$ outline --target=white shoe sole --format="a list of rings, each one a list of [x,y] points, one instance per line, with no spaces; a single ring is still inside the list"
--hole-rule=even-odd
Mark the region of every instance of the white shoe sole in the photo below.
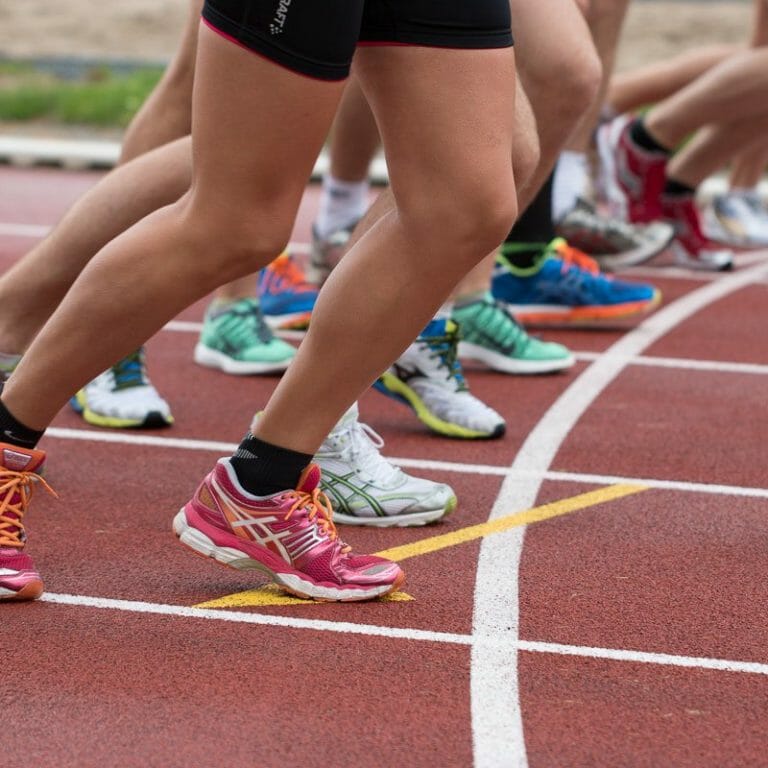
[[[333,521],[339,524],[385,528],[394,527],[417,527],[433,523],[445,517],[454,511],[457,505],[457,499],[455,495],[448,500],[443,508],[415,513],[385,516],[365,517],[345,514],[334,508]]]
[[[226,373],[236,375],[248,375],[272,373],[285,371],[293,358],[281,361],[261,363],[237,361],[223,353],[213,350],[198,342],[194,351],[194,361],[203,366],[220,370]]]
[[[468,342],[460,341],[458,345],[458,353],[461,358],[475,360],[483,363],[494,370],[510,374],[527,375],[551,373],[568,369],[574,365],[575,359],[572,355],[554,360],[542,360],[536,361],[518,360]]]

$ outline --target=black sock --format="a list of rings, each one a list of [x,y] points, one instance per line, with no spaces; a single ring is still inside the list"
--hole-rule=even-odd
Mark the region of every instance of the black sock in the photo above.
[[[555,225],[552,216],[552,196],[554,171],[546,179],[538,193],[518,219],[509,234],[502,249],[503,253],[514,266],[523,269],[532,267],[547,244],[556,237]]]
[[[671,150],[658,142],[648,131],[642,118],[637,118],[632,123],[630,129],[630,135],[632,139],[637,145],[646,150],[652,152],[661,152],[665,154],[671,154]]]
[[[662,194],[665,196],[677,197],[692,196],[695,194],[696,189],[683,183],[671,179],[667,179]]]
[[[302,472],[311,462],[313,455],[301,453],[270,444],[255,437],[249,431],[230,460],[231,464],[240,483],[247,492],[259,496],[265,496],[289,489],[295,489]]]
[[[7,408],[4,403],[0,400],[0,442],[5,442],[18,447],[30,449],[34,449],[44,433],[43,431],[34,430],[19,422]]]

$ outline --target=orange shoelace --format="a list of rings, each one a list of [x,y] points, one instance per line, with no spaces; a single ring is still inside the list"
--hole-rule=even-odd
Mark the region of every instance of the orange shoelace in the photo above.
[[[315,290],[314,286],[307,283],[306,278],[303,272],[291,257],[287,255],[281,255],[272,263],[271,268],[275,275],[290,283],[295,289],[307,291]]]
[[[20,548],[24,547],[23,530],[23,518],[33,493],[33,484],[39,482],[53,496],[58,498],[57,494],[42,477],[32,472],[18,472],[0,468],[0,535],[0,547],[11,547]],[[13,513],[13,518],[7,513]],[[18,499],[13,502],[15,495]]]
[[[556,243],[554,250],[564,263],[563,271],[565,271],[572,265],[588,272],[593,275],[599,274],[600,270],[598,262],[582,251],[570,245],[566,241]]]
[[[294,503],[283,518],[287,521],[298,509],[304,509],[308,512],[308,516],[311,521],[317,520],[317,524],[321,531],[328,536],[331,541],[338,539],[338,533],[332,519],[333,515],[332,505],[327,495],[317,487],[309,493],[297,491],[292,492],[286,496],[294,499]],[[340,541],[343,547],[342,552],[349,552],[352,548]]]

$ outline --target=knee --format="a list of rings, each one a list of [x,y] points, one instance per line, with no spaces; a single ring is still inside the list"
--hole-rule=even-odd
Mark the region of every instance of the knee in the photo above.
[[[293,224],[293,218],[245,206],[217,206],[215,210],[207,209],[203,215],[192,204],[187,211],[185,218],[188,223],[190,236],[195,245],[194,251],[198,256],[196,265],[200,271],[210,275],[216,284],[222,284],[253,273],[270,263],[287,247]],[[253,210],[259,210],[255,216]]]

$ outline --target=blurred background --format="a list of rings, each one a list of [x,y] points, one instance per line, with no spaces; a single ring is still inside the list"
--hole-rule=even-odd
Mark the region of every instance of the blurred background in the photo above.
[[[80,137],[116,139],[159,76],[162,67],[172,54],[187,11],[187,0],[109,0],[100,4],[87,0],[0,0],[0,135]],[[621,43],[617,71],[621,71],[707,43],[745,43],[749,33],[752,5],[750,0],[633,0]]]

